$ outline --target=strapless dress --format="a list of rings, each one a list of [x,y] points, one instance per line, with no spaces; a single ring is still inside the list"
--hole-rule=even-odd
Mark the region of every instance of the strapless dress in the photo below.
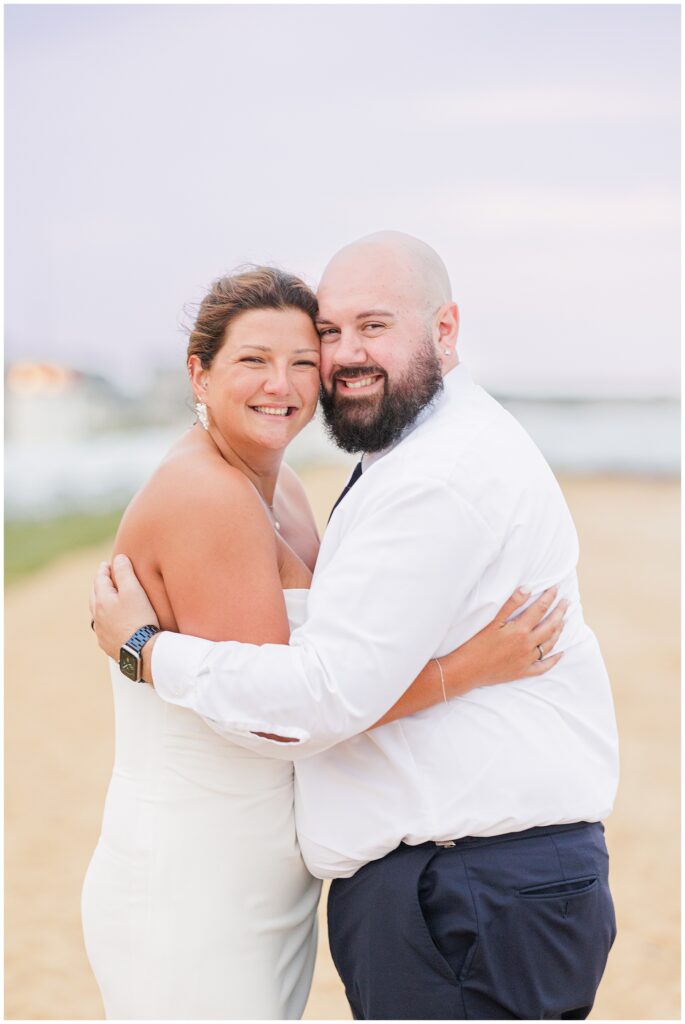
[[[82,895],[82,916],[86,950],[100,989],[107,1019],[298,1019],[302,1015],[310,988],[316,949],[316,912],[321,884],[307,872],[299,851],[294,824],[293,763],[268,758],[230,743],[191,711],[163,702],[149,686],[131,683],[111,661],[116,727],[115,762],[106,800],[101,835],[87,872]],[[287,590],[285,595],[291,629],[304,620],[307,590]]]

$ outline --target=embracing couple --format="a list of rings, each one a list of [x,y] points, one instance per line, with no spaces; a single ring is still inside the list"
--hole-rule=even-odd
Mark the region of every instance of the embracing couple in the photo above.
[[[457,357],[458,314],[445,265],[429,245],[389,231],[363,238],[332,257],[315,295],[291,274],[260,266],[217,281],[202,302],[189,343],[188,365],[199,421],[176,444],[127,509],[116,539],[114,564],[100,566],[90,603],[99,643],[110,657],[116,719],[116,755],[100,839],[84,884],[83,907],[85,942],[109,1018],[297,1019],[304,1010],[313,971],[320,878],[331,878],[328,919],[332,955],[356,1019],[584,1019],[591,1008],[615,933],[602,820],[611,810],[617,779],[617,742],[609,684],[596,639],[583,620],[576,574],[578,539],[557,481],[525,431],[471,377]],[[362,454],[320,541],[302,485],[282,460],[289,441],[312,419],[319,396],[330,434],[343,449]]]

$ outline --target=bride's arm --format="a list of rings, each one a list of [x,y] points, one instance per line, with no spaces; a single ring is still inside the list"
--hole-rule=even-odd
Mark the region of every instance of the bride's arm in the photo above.
[[[160,571],[179,632],[215,641],[232,640],[254,644],[287,644],[290,632],[279,569],[283,554],[265,509],[254,488],[244,475],[231,467],[195,469],[199,480],[183,479],[183,494],[169,494],[164,536],[158,544]],[[283,742],[296,742],[292,738],[274,734],[258,733],[266,738]],[[301,575],[312,576],[306,566],[301,565]],[[297,585],[309,585],[299,579]]]
[[[540,658],[539,644],[547,653],[554,648],[563,627],[563,616],[568,603],[562,600],[550,615],[546,615],[556,596],[556,588],[550,588],[516,618],[509,618],[529,597],[519,590],[506,602],[492,622],[467,642],[448,655],[430,661],[402,696],[372,728],[407,716],[450,698],[462,695],[475,688],[543,674],[553,667],[562,657],[561,653]]]

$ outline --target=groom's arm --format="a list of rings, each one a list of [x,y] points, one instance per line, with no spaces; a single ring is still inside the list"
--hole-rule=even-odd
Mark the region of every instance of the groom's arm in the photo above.
[[[500,546],[476,510],[442,482],[420,482],[366,499],[327,565],[316,572],[309,596],[307,622],[292,634],[289,645],[218,643],[164,632],[145,647],[144,673],[165,700],[195,710],[221,731],[274,756],[289,758],[316,753],[370,727],[394,704],[428,660],[437,652],[456,614]],[[134,613],[129,588],[118,599],[118,613],[127,612],[126,629],[143,624],[135,618],[145,614],[139,603]],[[293,737],[297,743],[280,743],[260,738],[256,733]],[[128,639],[122,624],[119,636],[109,644]],[[106,628],[98,612],[98,630]]]

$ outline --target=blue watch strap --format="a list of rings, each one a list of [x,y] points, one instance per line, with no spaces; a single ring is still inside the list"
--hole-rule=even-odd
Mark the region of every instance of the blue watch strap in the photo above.
[[[138,629],[126,642],[124,646],[128,648],[137,654],[139,654],[146,642],[154,635],[160,631],[158,627],[153,625],[147,625]]]

